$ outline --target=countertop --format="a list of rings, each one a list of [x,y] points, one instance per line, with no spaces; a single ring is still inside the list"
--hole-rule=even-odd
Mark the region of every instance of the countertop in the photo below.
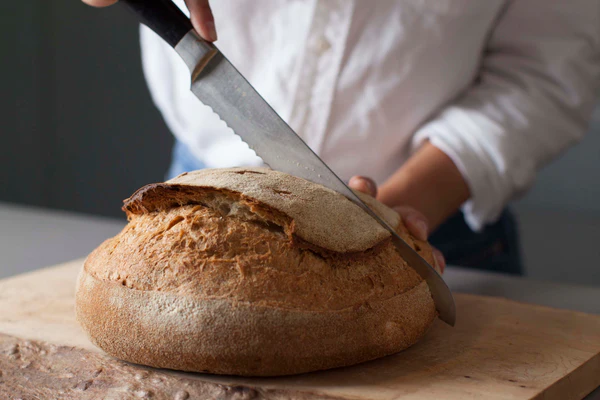
[[[78,214],[62,211],[50,210],[4,203],[0,203],[0,252],[3,256],[0,266],[0,279],[6,277],[85,256],[105,239],[119,232],[126,223],[125,219],[116,219]],[[491,296],[504,297],[519,301],[591,313],[600,314],[600,287],[593,287],[536,281],[520,277],[514,277],[472,270],[451,265],[443,276],[453,291]],[[586,399],[600,399],[600,388],[589,395]]]

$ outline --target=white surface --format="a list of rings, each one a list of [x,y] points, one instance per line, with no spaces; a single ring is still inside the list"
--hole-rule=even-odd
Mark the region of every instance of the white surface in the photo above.
[[[118,233],[126,223],[125,219],[121,220],[29,207],[0,203],[0,278],[25,272],[85,256],[104,240]]]

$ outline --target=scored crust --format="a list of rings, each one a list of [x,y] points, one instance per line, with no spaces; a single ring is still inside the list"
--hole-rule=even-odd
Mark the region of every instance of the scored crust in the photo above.
[[[356,246],[340,236],[361,238],[357,227],[346,226],[346,233],[336,227],[322,228],[318,236],[304,230],[313,225],[334,223],[343,219],[340,208],[368,234],[375,232],[361,217],[351,217],[352,213],[368,215],[347,199],[318,185],[267,169],[224,169],[186,174],[166,183],[145,186],[124,202],[130,222],[120,234],[99,246],[87,259],[78,282],[76,305],[78,319],[94,343],[113,356],[129,361],[158,367],[238,375],[283,375],[354,364],[399,351],[415,343],[426,331],[437,314],[427,285],[399,256],[387,236],[364,248],[373,236]],[[399,234],[433,265],[431,246],[410,236],[397,214],[372,198],[360,195],[381,216],[397,227]],[[336,240],[319,241],[322,234],[341,234]],[[287,203],[289,198],[296,207],[310,207],[309,211],[292,210]],[[302,218],[313,219],[308,223],[301,223]]]
[[[294,220],[294,234],[305,241],[329,250],[339,252],[354,252],[367,250],[391,235],[382,227],[356,205],[340,194],[323,186],[280,172],[264,168],[230,168],[228,169],[207,169],[185,173],[162,184],[147,185],[139,190],[126,200],[124,208],[129,214],[138,214],[193,202],[198,198],[198,194],[207,189],[211,191],[217,190],[241,193],[242,199],[248,202],[249,207],[260,205],[267,206],[272,212],[276,212]],[[397,221],[392,221],[393,226],[397,225]]]

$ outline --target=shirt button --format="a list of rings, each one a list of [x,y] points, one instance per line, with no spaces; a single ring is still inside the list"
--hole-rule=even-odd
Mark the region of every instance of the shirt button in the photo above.
[[[318,54],[321,55],[331,48],[331,43],[324,37],[322,37],[318,39],[315,47]]]

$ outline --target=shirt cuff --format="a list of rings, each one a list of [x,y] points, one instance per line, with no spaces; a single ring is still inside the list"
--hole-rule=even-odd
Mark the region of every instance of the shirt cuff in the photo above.
[[[467,225],[475,232],[481,231],[485,226],[498,220],[508,200],[507,190],[503,186],[501,179],[496,171],[493,161],[486,157],[485,152],[481,145],[467,133],[457,133],[453,127],[438,121],[432,121],[421,128],[415,135],[412,141],[412,151],[416,151],[427,140],[433,145],[448,155],[460,172],[469,188],[471,196],[461,207]]]

